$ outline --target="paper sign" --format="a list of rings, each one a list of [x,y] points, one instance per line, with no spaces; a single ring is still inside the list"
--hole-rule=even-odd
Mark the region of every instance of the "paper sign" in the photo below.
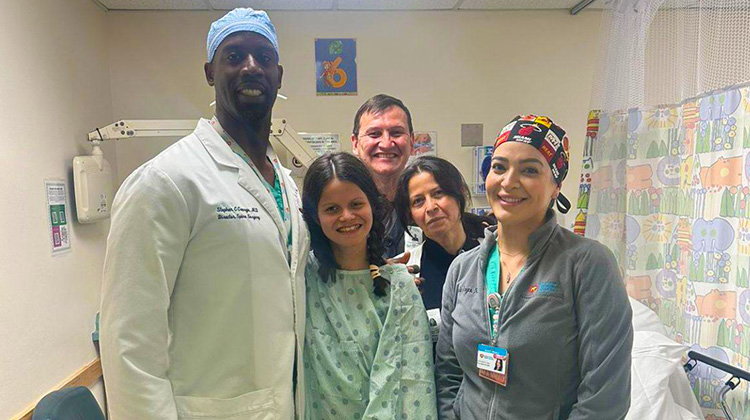
[[[481,146],[475,148],[474,169],[474,186],[473,191],[474,195],[483,195],[486,193],[485,184],[485,178],[490,169],[493,149],[493,146]]]
[[[46,195],[47,201],[47,215],[52,245],[52,254],[55,255],[70,249],[70,228],[68,214],[68,199],[65,182],[60,180],[45,180]]]
[[[340,151],[340,142],[338,133],[298,133],[303,140],[320,156],[326,153],[331,153]]]

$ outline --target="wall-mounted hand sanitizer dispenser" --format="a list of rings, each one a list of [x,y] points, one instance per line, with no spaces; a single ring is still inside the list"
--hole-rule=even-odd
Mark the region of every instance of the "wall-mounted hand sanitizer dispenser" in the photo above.
[[[109,217],[114,192],[113,177],[110,165],[103,157],[100,147],[95,144],[91,156],[76,156],[73,161],[74,183],[74,190],[77,216],[80,223],[91,223]]]

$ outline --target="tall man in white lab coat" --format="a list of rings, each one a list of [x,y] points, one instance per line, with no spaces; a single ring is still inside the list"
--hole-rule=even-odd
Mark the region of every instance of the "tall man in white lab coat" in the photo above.
[[[206,81],[215,89],[216,115],[212,120],[201,119],[194,131],[133,172],[124,182],[115,198],[104,270],[102,305],[101,348],[110,419],[164,420],[179,419],[292,419],[302,416],[302,350],[305,322],[304,269],[308,252],[308,234],[301,216],[300,196],[287,170],[281,167],[269,141],[272,108],[283,76],[275,30],[265,12],[237,8],[212,24],[207,41]]]

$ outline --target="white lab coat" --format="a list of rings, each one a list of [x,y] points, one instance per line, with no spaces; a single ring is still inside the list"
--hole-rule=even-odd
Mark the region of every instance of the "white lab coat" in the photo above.
[[[115,197],[104,269],[101,316],[101,353],[111,420],[183,419],[286,420],[302,414],[303,396],[302,345],[304,341],[305,317],[304,271],[309,247],[308,233],[301,214],[301,198],[289,173],[283,173],[291,212],[292,241],[290,262],[287,261],[286,234],[274,200],[251,169],[236,156],[206,120],[200,120],[197,129],[133,172],[125,181]],[[298,391],[295,399],[292,388],[295,359]]]

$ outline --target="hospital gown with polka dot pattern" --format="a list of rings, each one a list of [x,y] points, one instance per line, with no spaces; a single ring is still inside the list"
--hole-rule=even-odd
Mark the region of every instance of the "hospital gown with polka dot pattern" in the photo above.
[[[323,282],[318,275],[314,258],[306,270],[307,294],[307,312],[304,357],[306,389],[305,404],[306,420],[390,419],[437,420],[432,348],[427,316],[413,278],[403,265],[382,266],[381,273],[391,283],[386,296],[380,297],[374,294],[373,281],[368,270],[352,271],[336,271],[336,281]]]

